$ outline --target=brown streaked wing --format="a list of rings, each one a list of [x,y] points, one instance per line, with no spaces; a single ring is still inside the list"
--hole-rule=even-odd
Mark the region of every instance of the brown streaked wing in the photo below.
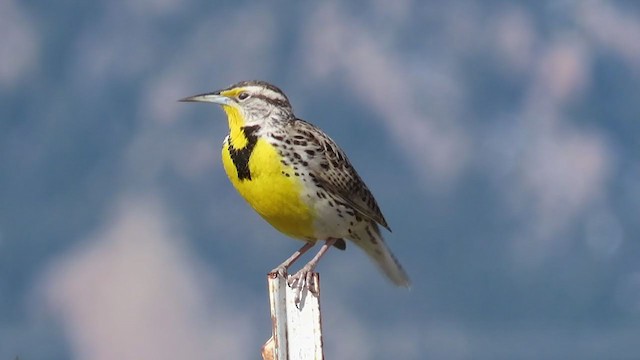
[[[373,195],[349,161],[345,154],[333,140],[312,124],[300,119],[295,119],[292,124],[293,132],[303,135],[308,141],[314,144],[318,150],[313,160],[309,162],[309,168],[312,173],[326,189],[336,196],[341,201],[350,206],[362,216],[379,224],[391,231]]]

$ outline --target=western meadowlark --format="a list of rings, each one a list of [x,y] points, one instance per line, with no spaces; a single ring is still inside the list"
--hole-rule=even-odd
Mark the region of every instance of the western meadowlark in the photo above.
[[[186,102],[209,102],[221,105],[227,116],[230,131],[223,143],[222,158],[224,168],[233,186],[258,214],[279,231],[293,238],[305,241],[305,245],[272,271],[286,276],[289,267],[319,240],[325,241],[316,256],[294,275],[288,278],[289,285],[297,289],[296,301],[299,302],[301,292],[304,288],[314,291],[311,274],[323,255],[332,245],[344,251],[348,239],[364,250],[393,283],[399,286],[409,287],[408,276],[384,242],[378,224],[390,230],[373,196],[344,153],[333,140],[317,127],[296,117],[286,95],[277,87],[262,81],[243,81],[222,90],[188,97],[179,101]]]

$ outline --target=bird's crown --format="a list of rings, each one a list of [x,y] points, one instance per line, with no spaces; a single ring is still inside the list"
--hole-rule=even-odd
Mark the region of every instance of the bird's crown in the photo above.
[[[291,109],[290,103],[287,97],[281,89],[267,82],[258,80],[253,80],[251,81],[242,81],[232,85],[218,92],[221,95],[234,100],[240,105],[252,102],[251,99],[262,101],[282,109]]]

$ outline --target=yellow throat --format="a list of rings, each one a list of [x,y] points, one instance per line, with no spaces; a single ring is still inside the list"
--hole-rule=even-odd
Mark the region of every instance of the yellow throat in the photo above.
[[[243,114],[235,106],[223,105],[224,110],[228,118],[230,133],[223,146],[222,153],[222,160],[224,168],[232,184],[241,195],[264,219],[281,232],[291,237],[303,240],[315,240],[313,221],[315,216],[313,210],[303,199],[304,187],[302,182],[295,176],[292,168],[282,164],[280,155],[275,147],[264,139],[254,134],[258,126],[245,126]]]

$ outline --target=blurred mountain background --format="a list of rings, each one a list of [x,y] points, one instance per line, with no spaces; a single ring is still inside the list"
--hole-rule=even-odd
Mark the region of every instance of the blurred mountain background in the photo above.
[[[265,274],[301,245],[274,231],[234,192],[223,171],[218,153],[228,128],[223,112],[214,106],[179,104],[176,99],[225,87],[240,80],[263,79],[280,86],[289,96],[297,115],[320,126],[342,146],[377,198],[393,230],[385,238],[413,279],[411,292],[391,286],[359,250],[333,251],[320,263],[325,351],[327,359],[640,359],[640,2],[622,0],[476,1],[228,2],[161,0],[20,1],[3,0],[0,11],[0,359],[258,359],[259,349],[271,334]]]

